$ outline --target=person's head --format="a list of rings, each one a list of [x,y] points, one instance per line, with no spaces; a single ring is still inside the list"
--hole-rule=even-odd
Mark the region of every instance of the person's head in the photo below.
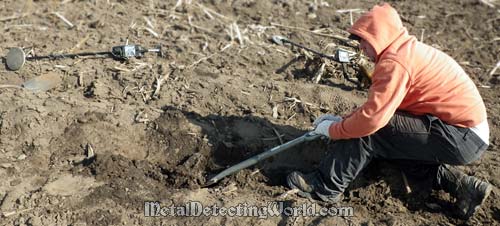
[[[350,38],[357,38],[360,43],[360,49],[370,58],[374,61],[378,61],[378,56],[393,42],[406,31],[398,14],[389,4],[385,3],[381,5],[375,5],[371,10],[360,17],[349,30],[351,34]]]
[[[374,48],[369,42],[354,34],[352,34],[348,37],[352,40],[355,40],[359,42],[359,50],[360,48],[363,52],[370,60],[375,61],[377,57],[377,54]]]

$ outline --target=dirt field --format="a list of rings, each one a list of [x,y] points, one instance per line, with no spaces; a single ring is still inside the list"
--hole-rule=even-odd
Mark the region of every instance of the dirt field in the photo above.
[[[14,88],[0,88],[0,225],[349,225],[500,225],[500,91],[500,68],[495,74],[489,74],[500,59],[500,1],[389,1],[399,12],[410,33],[454,57],[476,82],[487,106],[491,131],[491,146],[480,161],[464,168],[467,173],[490,181],[496,188],[481,210],[468,223],[454,218],[450,196],[441,192],[428,192],[423,185],[409,177],[414,193],[406,194],[399,169],[392,163],[375,160],[353,184],[339,206],[353,206],[353,217],[289,217],[284,215],[262,219],[255,217],[144,217],[144,201],[160,201],[163,206],[182,205],[189,201],[229,208],[243,202],[260,206],[272,201],[282,201],[289,207],[313,202],[294,195],[280,197],[287,189],[283,178],[293,169],[307,170],[318,163],[326,150],[327,141],[316,141],[298,146],[269,160],[231,176],[210,187],[203,187],[206,178],[237,162],[299,136],[308,131],[314,118],[324,113],[345,114],[364,102],[367,94],[342,78],[339,64],[328,62],[319,84],[310,81],[319,67],[299,50],[273,44],[269,38],[278,34],[302,44],[329,53],[338,40],[317,34],[344,35],[350,24],[350,15],[336,10],[358,9],[351,14],[354,20],[374,5],[376,1],[243,0],[239,1],[160,1],[104,0],[24,1],[2,0],[0,4],[0,54],[5,57],[10,47],[32,48],[35,54],[104,51],[126,42],[152,48],[161,43],[165,57],[148,52],[145,57],[124,62],[101,58],[28,61],[20,71],[9,71],[3,64],[0,68],[0,84],[20,84],[37,76],[50,73],[59,75],[62,80],[52,91],[36,93]],[[55,12],[70,21],[65,23]],[[330,206],[318,201],[319,206]]]

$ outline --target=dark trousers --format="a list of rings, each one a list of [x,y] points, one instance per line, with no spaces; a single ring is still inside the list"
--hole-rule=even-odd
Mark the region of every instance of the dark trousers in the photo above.
[[[334,197],[343,192],[347,187],[366,166],[374,158],[405,160],[413,160],[422,164],[427,164],[429,168],[434,168],[436,179],[439,180],[439,170],[446,170],[443,164],[454,165],[464,165],[479,159],[483,152],[487,149],[487,145],[471,130],[446,124],[436,117],[427,115],[417,116],[402,112],[396,112],[388,124],[374,134],[361,138],[335,141],[316,173],[321,179],[316,191],[318,195]]]

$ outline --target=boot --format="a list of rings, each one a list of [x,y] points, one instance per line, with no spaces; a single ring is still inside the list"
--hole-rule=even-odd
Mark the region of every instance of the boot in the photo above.
[[[313,185],[310,178],[309,178],[305,175],[297,171],[294,171],[287,176],[287,182],[288,186],[292,189],[297,189],[299,190],[298,195],[305,198],[312,198],[312,194],[314,190]]]
[[[461,218],[466,220],[470,218],[491,193],[493,186],[486,182],[472,176],[467,175],[453,167],[443,165],[439,167],[437,178],[437,184],[445,191],[449,193],[456,198],[456,202],[458,209],[458,214]]]
[[[341,195],[331,196],[333,195],[325,195],[318,193],[319,182],[320,184],[321,182],[315,173],[307,174],[303,174],[297,171],[294,171],[287,176],[287,182],[288,186],[292,189],[299,189],[298,195],[302,197],[312,199],[312,198],[319,199],[325,202],[335,203],[340,201],[342,197]]]

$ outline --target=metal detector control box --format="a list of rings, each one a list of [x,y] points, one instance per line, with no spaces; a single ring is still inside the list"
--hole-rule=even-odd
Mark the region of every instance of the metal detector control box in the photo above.
[[[121,46],[116,46],[112,47],[112,51],[111,51],[114,58],[126,60],[125,59],[136,57],[142,57],[147,50],[137,45],[123,45]]]
[[[342,49],[337,49],[336,54],[336,58],[339,62],[344,63],[349,63],[351,59],[350,58],[350,52]]]

